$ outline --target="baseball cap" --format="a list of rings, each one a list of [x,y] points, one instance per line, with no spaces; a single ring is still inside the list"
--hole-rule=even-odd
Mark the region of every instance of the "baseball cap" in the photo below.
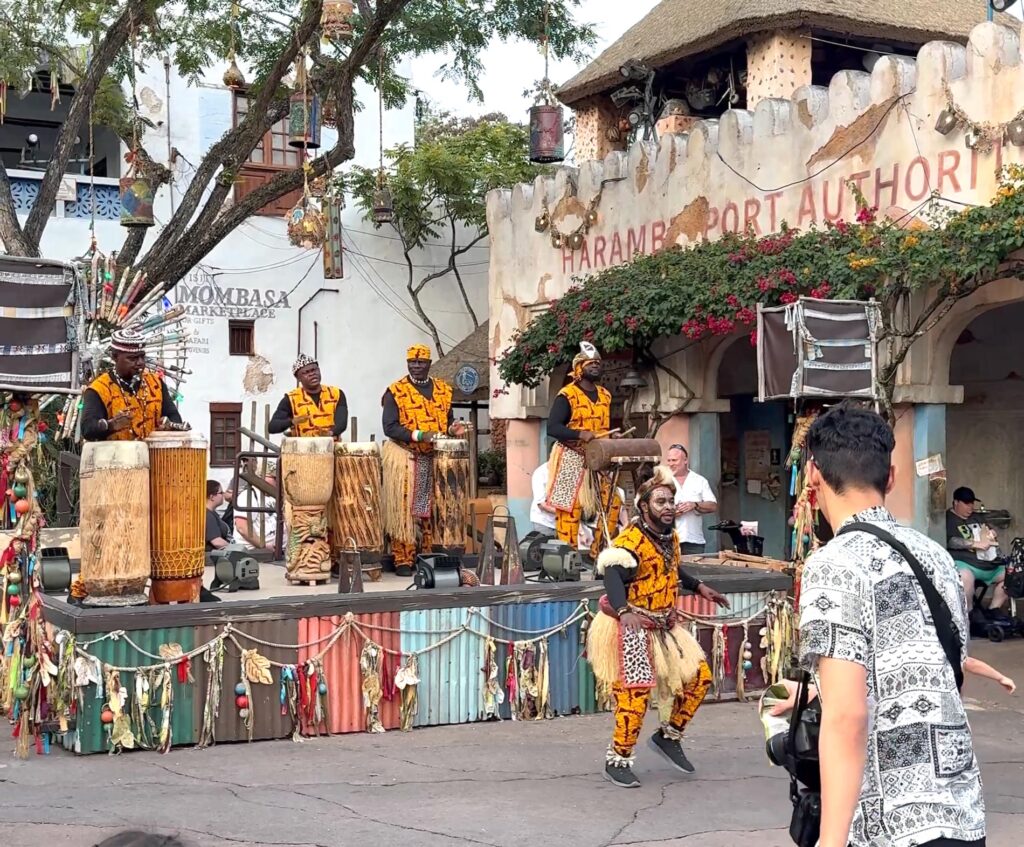
[[[977,499],[973,490],[968,487],[958,487],[953,493],[953,501],[965,503],[974,503]]]

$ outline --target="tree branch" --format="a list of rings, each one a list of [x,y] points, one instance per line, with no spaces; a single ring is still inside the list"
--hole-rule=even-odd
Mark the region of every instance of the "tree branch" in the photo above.
[[[428,316],[422,306],[419,299],[419,289],[414,288],[413,280],[415,275],[414,267],[409,246],[403,237],[403,254],[405,258],[408,272],[407,287],[416,312],[430,333],[440,357],[444,352],[439,333],[435,325]]]
[[[132,3],[128,3],[120,15],[107,30],[93,54],[92,59],[71,102],[67,118],[59,130],[54,149],[41,182],[38,195],[26,221],[24,232],[26,242],[37,255],[42,234],[48,222],[55,203],[61,180],[78,136],[88,116],[93,99],[101,81],[130,36],[132,27],[138,24],[139,12]],[[167,0],[154,0],[153,9],[161,6]]]
[[[449,260],[449,266],[455,277],[466,309],[472,320],[474,329],[479,327],[480,323],[470,301],[457,264],[457,258],[465,253],[476,243],[483,238],[484,234],[478,234],[476,238],[467,245],[460,249],[457,246],[457,225],[454,217],[450,217],[452,244]]]
[[[5,166],[0,161],[0,239],[3,243],[7,252],[12,255],[29,256],[38,257],[38,248],[33,249],[27,240],[17,216],[10,180]]]

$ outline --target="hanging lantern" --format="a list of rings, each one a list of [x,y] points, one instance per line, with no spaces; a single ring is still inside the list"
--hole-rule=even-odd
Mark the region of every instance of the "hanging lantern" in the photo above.
[[[320,147],[320,105],[318,96],[314,94],[305,96],[301,91],[292,95],[289,119],[289,146],[304,149],[316,149]]]
[[[549,164],[564,161],[563,115],[561,106],[548,104],[539,104],[531,107],[529,111],[530,143],[529,158],[531,162],[539,164]]]
[[[321,124],[327,126],[332,127],[336,126],[337,120],[337,102],[334,96],[328,95],[321,103]]]
[[[322,37],[333,40],[349,40],[353,34],[353,27],[351,21],[353,13],[353,3],[349,0],[324,0],[321,22]]]
[[[289,240],[292,245],[309,249],[318,249],[324,244],[326,229],[325,221],[321,213],[312,206],[304,198],[285,215]]]
[[[230,63],[223,76],[223,81],[225,86],[232,90],[237,90],[245,87],[246,83],[244,76],[237,64],[233,52],[230,57]]]
[[[154,188],[152,182],[149,178],[136,174],[131,174],[120,179],[120,222],[123,227],[150,227],[154,225],[153,205],[154,201]]]
[[[323,206],[326,228],[326,234],[322,258],[323,258],[324,279],[344,279],[343,248],[343,235],[341,219],[341,213],[344,206],[343,197],[331,191],[324,199]]]
[[[373,193],[373,199],[372,220],[378,224],[383,224],[392,222],[394,216],[393,199],[382,173],[378,180],[378,187]]]

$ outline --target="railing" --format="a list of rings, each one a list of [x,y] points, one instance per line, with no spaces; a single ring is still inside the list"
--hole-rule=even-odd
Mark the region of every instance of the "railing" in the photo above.
[[[119,180],[115,179],[66,174],[62,178],[62,187],[52,213],[58,218],[91,219],[95,203],[95,216],[97,220],[119,220],[120,214]],[[27,215],[36,203],[43,174],[39,172],[15,169],[8,170],[16,214]]]

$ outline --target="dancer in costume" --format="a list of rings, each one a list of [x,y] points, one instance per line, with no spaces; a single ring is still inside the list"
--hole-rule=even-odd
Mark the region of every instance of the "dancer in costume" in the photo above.
[[[603,577],[606,591],[588,634],[588,657],[600,684],[610,686],[615,700],[615,724],[613,740],[606,757],[605,778],[620,787],[633,788],[640,785],[632,770],[634,749],[640,734],[652,690],[656,690],[661,726],[650,739],[651,746],[679,770],[689,774],[695,770],[681,749],[682,734],[703,700],[713,678],[701,647],[685,627],[675,607],[680,586],[724,607],[730,606],[724,596],[682,570],[679,543],[673,527],[675,486],[671,469],[658,465],[652,477],[639,486],[636,501],[638,516],[597,559],[597,573]]]
[[[81,425],[82,437],[88,441],[119,440],[142,440],[158,429],[187,429],[174,402],[173,395],[160,377],[146,369],[145,335],[131,328],[113,331],[110,347],[113,369],[95,379],[84,392]]]
[[[603,365],[599,352],[585,341],[572,364],[572,383],[558,392],[549,414],[547,434],[557,440],[549,458],[550,478],[546,504],[556,512],[556,534],[559,539],[576,547],[581,519],[598,516],[590,555],[595,557],[603,546],[605,526],[598,512],[603,511],[607,519],[607,528],[614,534],[623,500],[611,490],[611,479],[601,474],[599,486],[595,485],[592,473],[585,468],[583,449],[590,440],[608,433],[610,425],[611,393],[599,384],[603,375]]]
[[[285,394],[271,418],[268,429],[271,434],[285,433],[294,437],[338,437],[347,429],[348,415],[347,399],[340,388],[321,384],[321,370],[315,360],[302,353],[295,362],[292,371],[300,385]]]
[[[433,471],[433,441],[447,434],[460,439],[466,435],[465,423],[454,421],[452,410],[453,388],[442,380],[430,378],[431,354],[428,346],[417,344],[407,350],[408,375],[390,385],[382,397],[382,427],[388,439],[382,447],[384,530],[389,537],[397,574],[410,577],[416,553],[431,550],[434,488]]]

